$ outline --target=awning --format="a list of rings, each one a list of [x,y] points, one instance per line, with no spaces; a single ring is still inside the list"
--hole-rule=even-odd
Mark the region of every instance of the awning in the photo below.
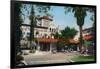
[[[85,40],[89,40],[93,39],[93,36],[91,35],[86,35],[82,38]]]
[[[46,38],[37,38],[36,40],[40,42],[51,43],[55,43],[59,40],[58,39]]]
[[[80,42],[75,40],[71,39],[70,39],[69,42],[71,44],[78,44]]]
[[[64,42],[66,44],[79,44],[79,41],[78,40],[70,39],[68,40],[62,40],[62,42]]]
[[[70,39],[65,41],[64,39],[59,39],[47,38],[37,38],[36,40],[40,42],[49,43],[57,43],[58,41],[63,42],[65,42],[67,44],[78,44],[80,42],[72,39]]]

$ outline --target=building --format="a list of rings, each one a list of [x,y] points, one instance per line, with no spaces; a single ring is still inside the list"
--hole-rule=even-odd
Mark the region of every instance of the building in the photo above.
[[[57,31],[57,27],[54,25],[53,20],[54,19],[50,19],[48,16],[45,16],[38,18],[37,23],[37,27],[35,27],[34,32],[34,37],[37,38],[53,38],[52,34],[55,34]]]
[[[55,44],[57,41],[57,39],[54,39],[53,33],[54,35],[57,31],[58,32],[59,29],[54,25],[53,20],[53,19],[47,16],[41,16],[43,17],[38,17],[36,21],[36,26],[34,28],[34,34],[35,42],[36,44],[35,49],[41,51],[51,51],[53,46],[54,49]],[[22,46],[26,47],[30,47],[31,45],[29,43],[28,37],[30,37],[30,27],[28,26],[23,26],[21,27],[22,33],[22,37],[24,40],[25,41],[21,41]]]
[[[87,28],[83,30],[83,37],[85,49],[89,51],[88,52],[89,54],[93,54],[94,52],[94,51],[95,45],[94,47],[95,43],[95,39],[94,41],[95,34],[94,36],[94,30],[93,32],[94,28],[92,26],[91,28]]]
[[[94,38],[94,34],[93,27],[89,27],[91,28],[86,28],[82,30],[83,42],[85,48],[88,47],[88,48],[91,46],[93,46],[94,41],[93,36]],[[79,41],[80,33],[81,32],[78,32],[74,39],[74,40]],[[94,47],[91,47],[92,48]]]

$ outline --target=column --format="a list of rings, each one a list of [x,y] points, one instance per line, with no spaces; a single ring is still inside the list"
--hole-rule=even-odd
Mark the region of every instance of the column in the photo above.
[[[52,53],[52,43],[50,43],[50,53]]]
[[[40,45],[38,40],[38,43],[37,50],[40,51]]]

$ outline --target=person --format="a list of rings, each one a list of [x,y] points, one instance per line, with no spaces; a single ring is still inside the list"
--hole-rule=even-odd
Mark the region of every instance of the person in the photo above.
[[[31,49],[33,53],[35,52],[35,48],[36,44],[33,40],[31,43]]]
[[[64,49],[65,51],[66,54],[68,50],[68,46],[66,45]]]
[[[56,54],[56,49],[52,49],[52,53],[55,54]]]

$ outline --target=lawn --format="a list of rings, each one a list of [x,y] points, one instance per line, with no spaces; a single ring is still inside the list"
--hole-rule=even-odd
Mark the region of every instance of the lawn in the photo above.
[[[85,56],[80,55],[73,57],[71,60],[75,62],[82,62],[91,61],[95,61],[95,57],[93,56]]]

